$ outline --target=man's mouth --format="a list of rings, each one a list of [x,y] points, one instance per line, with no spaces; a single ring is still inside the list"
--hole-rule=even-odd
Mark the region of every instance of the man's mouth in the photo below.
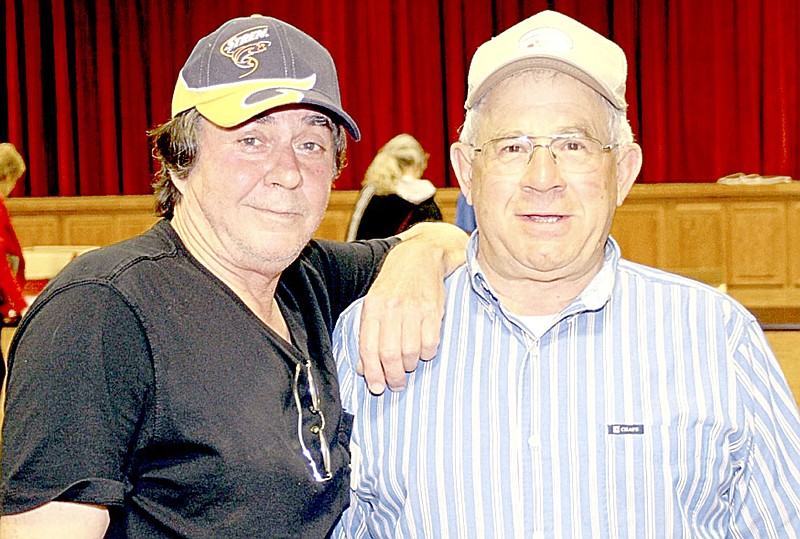
[[[253,205],[252,207],[257,211],[264,214],[270,214],[278,216],[287,217],[291,217],[295,216],[302,215],[302,211],[295,207],[262,206]]]
[[[530,221],[538,223],[550,224],[555,223],[563,219],[563,216],[557,215],[534,215],[525,215],[524,218]]]

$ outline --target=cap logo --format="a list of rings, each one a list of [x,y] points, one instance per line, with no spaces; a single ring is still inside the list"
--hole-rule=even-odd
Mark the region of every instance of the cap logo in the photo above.
[[[266,51],[272,42],[267,39],[269,36],[269,28],[265,25],[251,28],[234,35],[223,43],[220,48],[220,52],[225,56],[230,58],[238,68],[249,70],[243,74],[238,78],[242,78],[250,74],[257,69],[259,62],[254,55]]]
[[[559,29],[548,27],[542,27],[530,31],[524,34],[519,38],[518,45],[519,49],[526,50],[563,51],[569,50],[573,48],[573,42],[569,35]]]

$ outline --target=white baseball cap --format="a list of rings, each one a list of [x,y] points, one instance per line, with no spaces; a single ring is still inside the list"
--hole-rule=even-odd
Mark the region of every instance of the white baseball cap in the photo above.
[[[532,68],[548,68],[562,72],[584,83],[599,93],[616,108],[623,111],[627,109],[625,96],[627,72],[627,63],[624,51],[615,43],[573,19],[560,13],[552,11],[542,11],[508,29],[480,46],[473,57],[468,74],[468,88],[465,109],[471,108],[498,83],[515,73]]]

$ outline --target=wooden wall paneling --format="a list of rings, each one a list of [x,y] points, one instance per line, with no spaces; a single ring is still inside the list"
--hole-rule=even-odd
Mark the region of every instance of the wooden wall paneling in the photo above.
[[[316,238],[327,239],[339,241],[344,241],[347,231],[351,214],[347,211],[340,209],[329,209],[319,227],[313,236]]]
[[[460,190],[456,188],[450,188],[446,189],[438,189],[435,196],[435,200],[441,211],[443,216],[443,221],[450,223],[453,223],[455,218],[455,213],[457,200]]]
[[[636,262],[652,266],[663,267],[667,264],[667,254],[666,221],[664,207],[656,203],[644,203],[640,204],[624,204],[618,208],[613,221],[611,233],[615,240],[619,243],[623,257]]]
[[[726,257],[727,241],[723,232],[724,208],[721,203],[677,203],[669,213],[673,215],[668,220],[672,227],[669,244],[670,260],[667,269],[714,286],[718,286],[727,282],[726,267]]]
[[[789,260],[789,280],[790,286],[796,290],[800,290],[800,202],[795,202],[789,205],[788,228]]]
[[[127,211],[118,213],[108,212],[97,214],[88,215],[84,212],[78,212],[62,216],[63,238],[66,245],[95,245],[100,246],[109,245],[137,235],[153,226],[159,218],[149,214],[137,214]]]
[[[736,286],[780,287],[785,285],[787,280],[787,208],[785,203],[779,202],[762,201],[747,203],[733,202],[728,207],[728,233],[730,245],[728,261],[728,269],[729,285]]]
[[[57,215],[49,214],[33,214],[17,215],[11,214],[11,221],[20,242],[23,247],[37,245],[59,245],[62,241],[59,219]]]
[[[347,190],[349,191],[332,191],[329,201],[327,210],[319,227],[314,235],[315,238],[326,239],[341,241],[345,239],[353,207],[356,201],[358,193],[357,191]]]
[[[792,392],[799,406],[800,404],[800,331],[766,331],[766,336],[776,355]]]
[[[154,213],[154,197],[149,195],[139,196],[112,196],[13,198],[5,200],[13,225],[23,247],[42,245],[107,245],[135,235],[152,225],[157,219]]]
[[[115,217],[114,224],[115,237],[113,242],[118,242],[131,237],[138,235],[151,228],[159,219],[156,215],[148,214],[143,215],[134,213],[127,213]]]
[[[117,236],[113,214],[88,215],[79,213],[62,216],[63,235],[66,245],[76,245],[99,246],[108,245],[116,242]]]

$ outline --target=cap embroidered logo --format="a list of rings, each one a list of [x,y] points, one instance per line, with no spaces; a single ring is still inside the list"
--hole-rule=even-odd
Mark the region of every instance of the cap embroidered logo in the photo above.
[[[245,31],[230,38],[221,45],[220,52],[225,56],[230,58],[237,67],[249,70],[238,78],[245,77],[257,69],[259,64],[258,59],[253,56],[266,50],[273,43],[265,38],[269,38],[269,30],[267,26],[259,26]]]
[[[533,30],[523,35],[519,41],[519,49],[524,50],[531,50],[535,49],[541,52],[552,51],[566,51],[573,48],[573,43],[571,38],[565,33],[557,29],[547,27]]]

